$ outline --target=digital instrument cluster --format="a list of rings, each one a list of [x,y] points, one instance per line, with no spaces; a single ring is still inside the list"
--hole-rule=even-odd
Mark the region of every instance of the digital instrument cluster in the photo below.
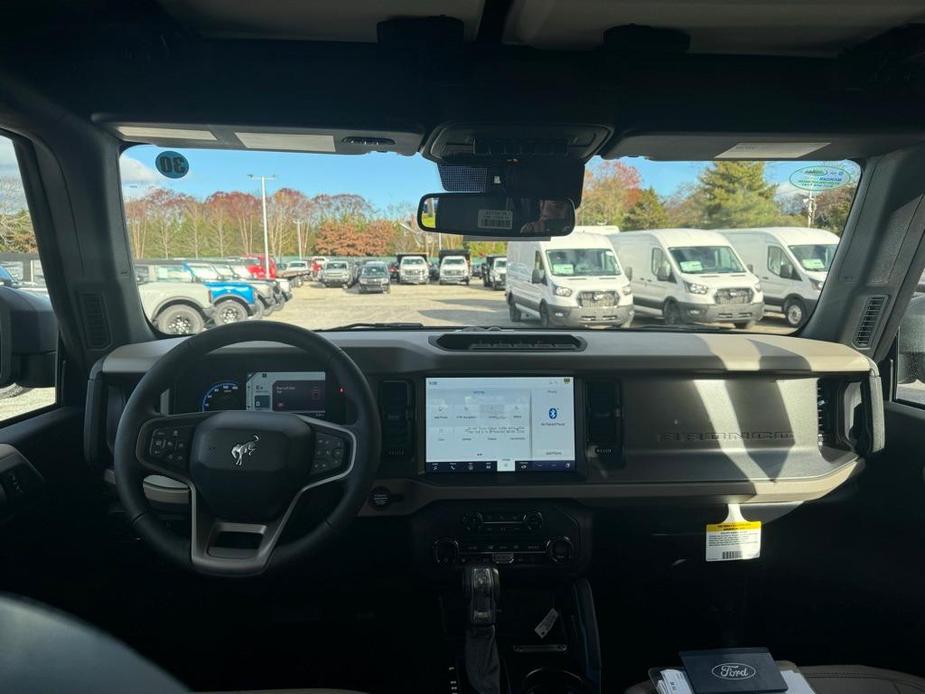
[[[327,399],[325,373],[320,371],[255,371],[247,373],[244,379],[224,379],[209,385],[202,394],[199,406],[200,411],[240,410],[253,411],[292,412],[322,418],[326,415]]]

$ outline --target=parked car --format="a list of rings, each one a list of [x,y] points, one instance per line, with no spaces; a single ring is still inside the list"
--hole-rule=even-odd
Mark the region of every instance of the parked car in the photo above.
[[[146,315],[160,332],[172,335],[186,335],[197,334],[212,324],[216,311],[211,293],[204,285],[190,281],[145,281],[138,285],[139,295]]]
[[[325,264],[321,272],[319,279],[324,287],[342,287],[348,284],[350,280],[350,269],[347,260],[328,260]]]
[[[800,327],[812,312],[820,295],[838,245],[839,237],[830,231],[801,227],[770,227],[746,229],[719,230],[732,244],[751,272],[759,277],[763,289],[765,305],[781,311],[790,327]]]
[[[229,262],[213,262],[212,267],[220,274],[220,279],[227,280],[238,280],[246,282],[255,288],[258,294],[258,310],[252,317],[259,318],[281,308],[287,300],[279,284],[281,280],[266,280],[253,278],[246,265]]]
[[[388,267],[390,281],[396,283],[400,283],[400,270],[398,262],[389,262]]]
[[[567,236],[555,237],[547,241],[518,241],[509,243],[506,272],[507,289],[506,296],[512,322],[519,322],[526,316],[538,319],[544,326],[559,325],[572,327],[600,325],[629,327],[634,316],[633,293],[628,279],[607,237],[598,234],[574,232]]]
[[[259,255],[245,257],[241,259],[247,266],[253,277],[259,279],[275,279],[278,275],[276,261],[272,258],[269,259],[269,276],[267,276],[267,265],[264,260],[265,256],[258,254]]]
[[[260,287],[252,280],[242,280],[232,276],[224,275],[210,263],[188,261],[184,265],[193,275],[196,280],[203,283],[210,289],[216,309],[215,320],[218,325],[242,321],[252,316],[259,317],[262,292]]]
[[[507,268],[507,258],[504,256],[492,257],[486,264],[483,280],[485,286],[490,287],[496,290],[502,289],[506,286]]]
[[[311,278],[311,270],[309,261],[303,260],[295,260],[288,263],[278,265],[277,271],[280,277],[288,279],[294,286],[299,287],[307,280]]]
[[[434,282],[439,282],[439,264],[431,260],[428,264],[428,275],[429,281]]]
[[[745,328],[760,320],[764,312],[764,299],[761,285],[757,277],[748,271],[745,264],[727,239],[718,232],[698,229],[662,229],[622,232],[608,236],[631,281],[637,312],[662,317],[667,324],[732,322],[737,328]]]
[[[403,253],[397,255],[399,267],[399,282],[402,284],[426,284],[428,281],[428,269],[426,256],[422,254],[412,253]]]
[[[469,252],[464,250],[452,250],[449,249],[440,251],[440,259],[439,284],[445,284],[452,283],[469,285],[470,279]]]
[[[359,274],[358,281],[359,292],[364,293],[373,292],[386,293],[390,293],[390,283],[388,269],[384,262],[376,261],[367,261],[362,267]]]
[[[310,260],[310,265],[311,279],[318,280],[327,258],[323,256],[313,256]]]

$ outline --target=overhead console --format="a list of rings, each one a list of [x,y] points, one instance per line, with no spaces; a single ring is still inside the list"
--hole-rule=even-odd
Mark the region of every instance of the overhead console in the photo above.
[[[882,411],[879,378],[871,361],[843,345],[768,335],[582,331],[580,338],[562,333],[507,331],[448,333],[424,330],[327,333],[361,367],[378,397],[383,433],[383,446],[376,487],[364,512],[368,515],[408,515],[437,502],[476,501],[480,503],[564,500],[588,506],[669,499],[706,504],[796,502],[821,498],[862,470],[865,456],[882,448]],[[348,400],[330,374],[286,347],[254,343],[224,348],[179,378],[163,406],[174,412],[222,408],[301,412],[335,421],[350,421]],[[122,402],[132,385],[176,340],[164,340],[116,349],[95,371],[88,401],[88,458],[105,465]]]

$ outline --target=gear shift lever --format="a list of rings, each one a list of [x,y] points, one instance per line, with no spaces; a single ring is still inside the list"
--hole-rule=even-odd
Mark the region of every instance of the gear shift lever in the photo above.
[[[491,564],[471,564],[466,566],[463,575],[463,590],[468,599],[467,618],[468,622],[465,644],[465,660],[466,672],[470,686],[475,694],[500,694],[500,662],[495,635],[496,608],[500,593],[500,579],[497,567]]]

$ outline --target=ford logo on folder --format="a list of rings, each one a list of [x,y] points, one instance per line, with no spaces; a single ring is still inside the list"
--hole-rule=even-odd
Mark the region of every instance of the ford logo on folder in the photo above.
[[[758,672],[752,666],[742,663],[723,663],[712,668],[711,671],[714,677],[722,680],[733,681],[744,680],[753,678]]]
[[[785,692],[787,687],[777,665],[766,648],[729,648],[713,650],[680,652],[680,656],[689,682],[694,694],[759,694],[775,692]]]

